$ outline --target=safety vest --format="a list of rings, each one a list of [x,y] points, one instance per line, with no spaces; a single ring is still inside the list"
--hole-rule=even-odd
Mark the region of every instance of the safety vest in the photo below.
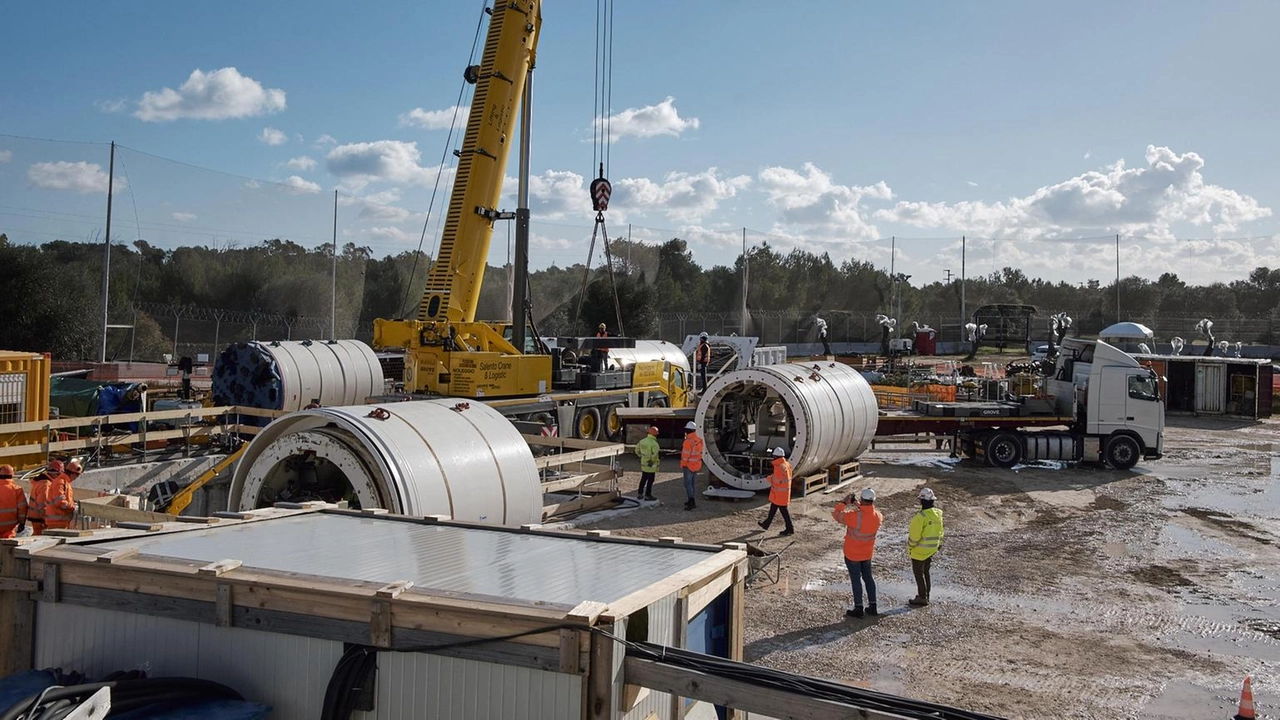
[[[43,525],[45,521],[45,506],[47,502],[48,492],[51,482],[49,478],[42,477],[31,481],[29,499],[28,520],[34,525]]]
[[[875,539],[883,519],[881,512],[873,506],[858,504],[847,506],[843,503],[837,503],[832,518],[846,526],[845,538],[843,548],[845,557],[852,561],[871,560],[874,554]]]
[[[703,461],[703,456],[705,445],[703,439],[698,436],[695,432],[690,432],[686,434],[682,447],[681,462],[680,467],[689,469],[695,472],[701,471]]]
[[[910,525],[908,541],[908,548],[911,559],[916,560],[923,560],[927,559],[937,552],[941,545],[943,538],[943,520],[941,510],[936,508],[921,509],[914,515]]]
[[[700,343],[697,349],[697,362],[704,365],[709,364],[711,357],[711,350],[708,343]]]
[[[608,332],[600,332],[598,331],[594,337],[601,338],[605,338],[609,337]],[[609,348],[607,347],[597,347],[596,349],[602,354],[608,354]]]
[[[75,511],[75,504],[72,492],[70,479],[64,474],[59,474],[49,482],[43,512],[46,529],[60,529],[70,527]]]
[[[773,460],[773,471],[769,479],[770,487],[769,500],[771,504],[788,507],[791,494],[792,468],[785,458],[780,457]]]
[[[0,481],[0,538],[10,538],[15,536],[19,525],[25,524],[28,517],[28,502],[22,489],[10,480]]]
[[[657,472],[660,464],[660,448],[657,440],[655,436],[646,434],[647,435],[636,444],[635,451],[640,460],[640,470],[643,472]]]

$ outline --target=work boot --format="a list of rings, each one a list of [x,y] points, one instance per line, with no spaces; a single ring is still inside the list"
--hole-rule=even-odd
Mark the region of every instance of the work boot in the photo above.
[[[757,523],[760,528],[765,531],[767,531],[769,527],[770,526],[763,521],[758,521]]]
[[[778,536],[790,536],[794,534],[794,528],[787,528],[780,532]]]
[[[862,606],[858,605],[851,609],[846,611],[846,615],[856,618],[862,618],[864,615],[864,611]]]
[[[920,607],[927,606],[930,602],[925,598],[917,596],[909,600],[908,604],[915,607]]]
[[[878,616],[878,611],[876,602],[870,602],[867,607],[867,615],[872,616]]]
[[[656,501],[656,497],[646,494],[643,499],[647,501]]]
[[[691,510],[696,508],[696,503],[693,499],[689,499],[686,503],[684,507],[685,510]]]

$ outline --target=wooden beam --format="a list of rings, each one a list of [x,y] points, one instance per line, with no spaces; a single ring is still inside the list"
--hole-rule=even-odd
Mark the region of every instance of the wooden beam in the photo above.
[[[220,577],[226,573],[236,569],[243,565],[242,561],[235,559],[224,559],[203,566],[197,569],[197,574],[207,576]]]
[[[735,577],[734,568],[729,568],[713,578],[708,582],[690,593],[687,598],[686,617],[690,619],[734,585]]]
[[[168,514],[139,510],[117,505],[113,501],[121,496],[115,495],[110,495],[99,497],[78,499],[78,510],[81,515],[111,522],[161,523],[175,521],[176,517]]]
[[[590,665],[587,681],[587,704],[585,716],[588,720],[614,720],[618,717],[617,700],[614,695],[614,654],[617,650],[615,641],[601,633],[593,633],[591,638]],[[615,629],[615,625],[607,625],[602,628],[610,633]]]
[[[0,589],[0,678],[32,669],[34,660],[35,612],[35,603],[27,592],[15,589]],[[0,578],[15,581],[27,581],[31,561],[16,555],[17,545],[0,545]]]
[[[535,464],[538,469],[542,469],[550,467],[555,467],[607,457],[615,457],[622,454],[625,450],[625,445],[610,445],[602,447],[558,454],[535,457]]]
[[[864,709],[851,704],[820,699],[805,694],[778,689],[761,687],[749,682],[727,679],[690,669],[677,667],[635,657],[626,657],[623,664],[624,677],[627,682],[679,697],[686,697],[720,706],[730,707],[780,720],[848,720],[853,717],[862,720],[903,720],[906,716]]]
[[[745,558],[745,552],[733,550],[723,550],[688,568],[616,601],[611,601],[607,612],[602,615],[604,622],[627,616],[640,609],[646,607],[671,594],[685,590],[688,586],[709,576],[717,575],[727,567],[731,567]]]
[[[543,522],[557,515],[572,512],[587,510],[610,505],[618,499],[619,495],[615,492],[608,492],[584,497],[561,503],[543,506]]]

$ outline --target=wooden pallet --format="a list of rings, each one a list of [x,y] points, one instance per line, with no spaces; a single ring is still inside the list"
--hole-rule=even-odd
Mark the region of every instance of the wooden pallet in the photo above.
[[[860,472],[860,464],[857,460],[829,466],[826,472],[812,474],[798,479],[792,486],[793,496],[805,496],[825,489],[830,486],[840,485],[859,476]]]

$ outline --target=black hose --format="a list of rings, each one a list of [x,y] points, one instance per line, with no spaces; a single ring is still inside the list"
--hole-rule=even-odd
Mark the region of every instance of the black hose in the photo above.
[[[359,645],[353,645],[348,647],[337,663],[327,686],[320,720],[349,720],[361,697],[367,692],[371,692],[375,676],[377,653],[376,649]]]
[[[159,701],[188,701],[212,699],[244,700],[238,692],[222,684],[197,678],[172,677],[133,679],[83,684],[63,687],[52,687],[24,698],[0,714],[0,720],[15,720],[22,716],[53,720],[66,714],[63,710],[68,710],[83,702],[103,687],[110,688],[112,696],[112,715],[131,708],[141,707]],[[41,714],[33,714],[43,708]]]

